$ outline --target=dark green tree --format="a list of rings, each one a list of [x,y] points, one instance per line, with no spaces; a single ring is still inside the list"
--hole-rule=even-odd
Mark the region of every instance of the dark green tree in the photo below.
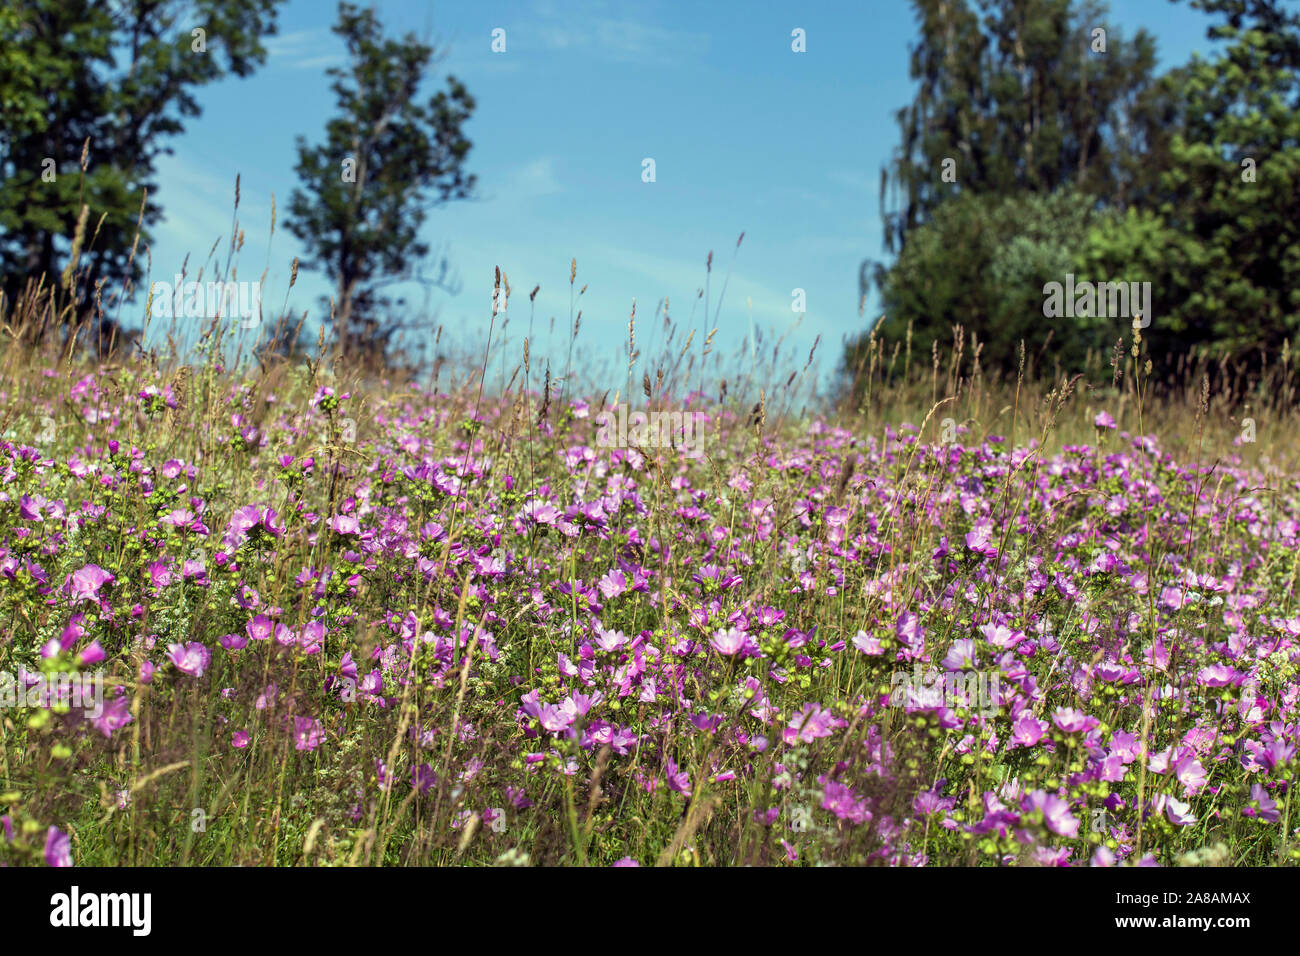
[[[94,312],[97,289],[102,306],[111,310],[142,276],[142,258],[136,245],[137,224],[145,241],[162,211],[153,199],[156,158],[168,150],[168,138],[182,131],[185,119],[200,115],[195,90],[228,74],[247,76],[266,59],[262,39],[276,32],[276,0],[136,0],[112,4],[103,0],[32,0],[0,9],[0,245],[0,287],[11,307],[27,287],[43,282],[48,290],[67,272],[66,292],[79,318]],[[73,243],[84,204],[86,212],[82,243]],[[66,269],[76,251],[76,273]]]
[[[960,322],[985,342],[984,364],[1014,366],[1019,338],[1033,350],[1049,330],[1061,366],[1077,369],[1089,348],[1106,347],[1128,329],[1087,318],[1043,322],[1041,284],[1069,273],[1096,282],[1151,282],[1153,308],[1143,338],[1161,366],[1172,369],[1180,352],[1214,352],[1253,366],[1300,333],[1300,59],[1300,17],[1281,0],[1192,0],[1190,5],[1214,17],[1207,34],[1219,45],[1216,52],[1149,80],[1154,50],[1144,33],[1126,45],[1107,27],[1107,53],[1095,64],[1078,51],[1092,52],[1092,29],[1104,23],[1102,8],[1073,7],[1065,0],[980,0],[984,21],[960,0],[916,0],[923,34],[913,56],[913,73],[922,83],[916,102],[899,114],[902,144],[882,182],[894,186],[895,208],[886,211],[886,241],[897,256],[890,265],[863,265],[861,283],[876,282],[888,320],[878,331],[886,341],[915,324],[914,347],[948,336],[949,325]],[[957,157],[957,182],[943,181],[943,158]],[[845,364],[852,368],[863,349],[862,337],[846,347]],[[1068,196],[1081,205],[1074,212],[1056,204]]]
[[[428,273],[430,247],[418,237],[428,211],[446,202],[471,197],[476,178],[464,170],[471,144],[461,131],[476,105],[464,85],[448,76],[446,89],[421,102],[420,88],[434,57],[435,49],[409,34],[399,41],[385,38],[375,12],[342,2],[334,32],[344,39],[350,60],[346,68],[330,68],[339,114],[327,124],[324,143],[312,147],[299,137],[297,172],[304,188],[292,193],[287,226],[306,245],[311,261],[304,264],[327,272],[334,287],[334,332],[341,351],[364,364],[382,361],[399,323],[389,310],[396,304],[383,291],[395,282],[418,281],[427,287],[448,285],[446,259]]]
[[[1023,339],[1029,363],[1048,349],[1053,360],[1076,355],[1081,362],[1088,350],[1109,346],[1125,329],[1104,319],[1082,317],[1064,322],[1044,318],[1042,286],[1078,268],[1079,248],[1097,215],[1089,200],[1069,187],[1050,194],[1023,192],[1007,195],[964,193],[937,208],[925,225],[913,231],[890,269],[883,271],[881,290],[885,320],[876,330],[879,340],[896,341],[906,335],[908,316],[949,316],[950,324],[913,321],[911,349],[915,362],[928,369],[933,342],[945,348],[952,340],[951,324],[966,327],[968,344],[976,337],[983,345],[981,360],[986,367],[1018,360],[1020,343]],[[862,367],[868,340],[865,335],[851,342],[844,363],[849,371]]]
[[[1043,282],[1063,279],[1063,273],[1041,275],[1048,265],[1057,270],[1076,261],[1092,211],[1110,206],[1125,208],[1148,183],[1139,158],[1161,139],[1161,102],[1151,78],[1156,53],[1152,37],[1140,30],[1130,42],[1109,22],[1103,4],[1067,0],[914,0],[921,36],[912,51],[911,74],[920,84],[914,101],[897,113],[901,143],[881,177],[881,210],[887,250],[896,256],[894,263],[862,263],[860,293],[876,285],[888,320],[878,331],[883,340],[897,339],[912,324],[917,343],[949,338],[951,325],[960,323],[986,343],[985,365],[1014,367],[1021,337],[1031,347],[1048,339],[1041,308]],[[1091,340],[1085,324],[1054,331],[1054,351]],[[1008,275],[1038,282],[1033,289],[1005,287]],[[849,342],[845,363],[852,367],[865,337]],[[960,196],[965,203],[939,223],[938,212]],[[1029,220],[1051,209],[1048,223]],[[986,271],[994,260],[1004,265],[1000,273]],[[1046,205],[1039,200],[1060,193],[1060,198]],[[1082,353],[1064,363],[1082,362]]]
[[[1217,17],[1207,34],[1225,45],[1213,59],[1196,58],[1162,78],[1170,91],[1179,91],[1178,108],[1169,125],[1168,156],[1151,164],[1159,174],[1138,215],[1100,218],[1088,235],[1085,267],[1098,272],[1124,270],[1153,284],[1155,309],[1147,339],[1155,351],[1210,350],[1256,365],[1262,361],[1259,352],[1277,348],[1300,333],[1300,17],[1273,0],[1197,0],[1191,5]]]
[[[1122,168],[1147,129],[1140,101],[1150,82],[1156,52],[1152,38],[1142,30],[1128,43],[1106,19],[1105,7],[1091,1],[1077,8],[1070,0],[978,0],[974,9],[967,0],[914,0],[921,36],[911,52],[911,75],[920,84],[915,100],[896,114],[902,140],[890,165],[882,171],[881,199],[887,249],[900,249],[909,231],[923,224],[938,205],[960,193],[1010,195],[1020,191],[1049,193],[1069,183],[1088,195],[1121,196]],[[1098,28],[1104,30],[1105,52],[1096,52]]]

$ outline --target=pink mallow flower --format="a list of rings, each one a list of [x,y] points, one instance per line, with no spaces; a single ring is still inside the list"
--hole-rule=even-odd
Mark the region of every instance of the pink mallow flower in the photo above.
[[[168,646],[168,657],[180,671],[194,677],[201,677],[210,664],[211,656],[210,651],[202,644],[198,642],[191,642],[184,645],[177,643]]]
[[[990,542],[996,530],[992,518],[981,518],[972,525],[971,531],[965,535],[965,543],[968,549],[975,553],[985,555],[992,555],[997,553],[997,548]]]
[[[729,628],[716,632],[710,639],[710,644],[721,654],[727,656],[733,656],[743,650],[746,642],[746,633],[736,628]]]
[[[312,751],[318,747],[322,739],[323,731],[320,721],[312,718],[304,717],[294,717],[294,733],[295,749],[302,751]]]
[[[1036,790],[1026,795],[1022,802],[1022,809],[1027,812],[1041,810],[1046,824],[1049,830],[1059,836],[1073,839],[1077,836],[1080,821],[1070,813],[1069,803],[1054,795],[1041,790]]]
[[[808,703],[792,717],[783,734],[783,740],[788,745],[792,745],[800,741],[810,743],[816,739],[830,736],[833,727],[843,723],[830,711],[824,709],[815,703]]]
[[[115,580],[114,575],[94,564],[88,564],[70,575],[69,582],[72,602],[74,606],[90,599],[97,599],[99,590],[102,586]]]
[[[129,703],[125,697],[119,697],[104,703],[101,715],[91,720],[92,725],[102,733],[107,738],[111,738],[113,732],[132,722],[133,718],[130,712]]]
[[[331,518],[328,523],[328,526],[337,533],[341,535],[350,535],[359,534],[360,530],[360,526],[356,517],[351,515],[338,515]]]
[[[47,864],[52,867],[72,867],[73,863],[69,836],[58,828],[54,826],[50,826],[47,833],[47,837],[44,848],[44,858]]]

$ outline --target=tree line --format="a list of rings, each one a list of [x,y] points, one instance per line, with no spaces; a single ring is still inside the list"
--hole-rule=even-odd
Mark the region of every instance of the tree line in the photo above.
[[[30,0],[0,7],[0,322],[36,324],[41,337],[90,330],[83,344],[124,346],[137,338],[127,305],[141,306],[149,243],[163,212],[157,198],[157,160],[190,122],[202,122],[196,91],[229,76],[247,77],[267,62],[266,39],[277,34],[280,0]],[[453,285],[445,259],[439,260],[417,236],[431,207],[473,195],[475,179],[466,169],[471,144],[462,131],[476,105],[471,94],[452,76],[430,97],[422,93],[438,51],[412,33],[398,39],[386,37],[375,12],[342,1],[334,29],[347,50],[347,65],[328,69],[337,106],[319,141],[296,138],[298,187],[289,198],[285,227],[303,242],[308,257],[301,265],[327,274],[334,291],[325,304],[334,336],[341,349],[362,361],[382,361],[400,324],[389,319],[396,302],[386,289],[406,280],[444,288]],[[240,233],[227,237],[232,253],[243,243]],[[291,350],[295,343],[280,341],[271,346]]]
[[[1090,351],[1108,354],[1132,330],[1134,307],[1126,317],[1082,299],[1064,314],[1052,305],[1050,283],[1150,283],[1149,314],[1138,319],[1149,352],[1171,365],[1175,356],[1213,353],[1251,364],[1292,344],[1300,323],[1300,21],[1280,0],[1190,0],[1205,15],[1214,53],[1156,75],[1156,38],[1143,29],[1127,36],[1109,20],[1105,4],[1085,0],[912,0],[920,34],[911,51],[911,75],[918,85],[914,100],[896,113],[900,141],[881,176],[881,209],[888,260],[862,263],[859,292],[878,291],[883,318],[846,343],[844,363],[850,373],[865,360],[873,335],[880,349],[907,345],[927,368],[934,344],[947,345],[957,324],[979,340],[983,367],[1015,374],[1024,351],[1066,372],[1081,370]]]

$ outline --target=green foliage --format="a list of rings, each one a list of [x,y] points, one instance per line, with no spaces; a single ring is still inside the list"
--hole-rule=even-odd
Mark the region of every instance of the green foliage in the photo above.
[[[70,248],[84,204],[87,209],[86,240],[77,259],[78,281],[68,290],[80,314],[92,308],[96,286],[103,280],[104,305],[107,310],[143,276],[140,258],[135,256],[137,232],[145,241],[162,211],[146,194],[155,195],[155,159],[166,150],[166,139],[183,130],[183,120],[201,113],[192,91],[228,74],[247,76],[266,59],[262,38],[275,32],[277,0],[201,0],[107,5],[89,0],[35,0],[0,12],[0,252],[0,288],[12,302],[29,283],[56,284],[74,256]],[[192,32],[203,29],[202,44]]]
[[[1082,281],[1151,282],[1153,304],[1144,336],[1152,353],[1172,367],[1178,351],[1227,353],[1259,367],[1262,354],[1294,339],[1300,324],[1300,295],[1293,280],[1300,256],[1300,20],[1274,0],[1196,0],[1191,5],[1221,19],[1208,34],[1225,45],[1213,60],[1197,58],[1152,82],[1153,40],[1140,31],[1130,44],[1106,26],[1106,54],[1092,53],[1091,29],[1105,25],[1103,6],[1059,0],[978,0],[982,21],[970,4],[915,0],[921,31],[911,72],[922,83],[915,103],[898,113],[902,140],[890,169],[882,173],[882,205],[891,182],[899,208],[884,212],[886,245],[897,254],[893,263],[862,267],[862,292],[874,281],[887,318],[879,337],[896,339],[912,324],[921,351],[959,322],[984,344],[983,365],[1015,369],[1022,337],[1031,356],[1050,342],[1050,357],[1065,370],[1082,368],[1088,348],[1110,348],[1127,330],[1120,321],[1042,319],[1043,284],[1073,273]],[[855,369],[866,346],[865,333],[846,347],[846,368]]]
[[[384,314],[393,303],[381,291],[390,282],[413,279],[432,285],[446,284],[446,262],[435,277],[424,276],[419,268],[431,249],[418,238],[428,209],[445,202],[470,197],[476,179],[463,168],[472,143],[461,133],[476,104],[462,83],[449,76],[446,88],[422,104],[416,97],[435,52],[410,33],[401,42],[384,38],[375,13],[343,2],[334,31],[345,40],[351,61],[346,69],[330,68],[339,114],[327,124],[324,144],[311,146],[300,136],[297,172],[304,188],[292,194],[287,228],[305,243],[313,261],[307,265],[327,271],[337,290],[334,307],[336,333],[343,350],[381,359],[397,324]]]
[[[925,364],[935,340],[944,345],[953,324],[974,325],[985,348],[982,358],[992,357],[993,361],[1018,362],[1019,343],[1024,340],[1029,360],[1050,343],[1057,354],[1081,358],[1087,349],[1103,346],[1115,323],[1099,319],[1045,320],[1042,287],[1076,268],[1085,238],[1096,215],[1086,198],[1068,189],[1049,195],[1026,193],[1005,197],[966,193],[938,208],[930,221],[912,233],[892,268],[877,268],[886,320],[878,329],[878,338],[889,344],[905,338],[908,320],[912,321],[912,352]],[[858,340],[848,359],[851,369],[858,365],[866,340]]]
[[[1282,15],[1272,4],[1214,3],[1197,5],[1229,16],[1229,23],[1210,32],[1230,45],[1212,62],[1197,58],[1170,76],[1168,82],[1184,91],[1183,122],[1170,141],[1170,164],[1160,173],[1160,202],[1105,229],[1109,234],[1089,235],[1088,258],[1093,268],[1105,272],[1136,263],[1154,284],[1157,309],[1150,340],[1174,347],[1178,342],[1239,354],[1277,347],[1300,331],[1300,295],[1293,278],[1300,270],[1300,61],[1300,17]],[[1258,21],[1252,30],[1230,22],[1247,11]]]
[[[1142,108],[1155,58],[1154,40],[1142,30],[1129,43],[1104,20],[1105,8],[1090,2],[1077,7],[1068,0],[980,0],[975,4],[945,0],[914,0],[921,36],[911,55],[911,76],[921,84],[914,102],[896,113],[902,141],[889,168],[883,171],[881,198],[887,248],[894,252],[947,200],[964,193],[1010,195],[1025,190],[1046,194],[1070,183],[1091,196],[1116,192],[1135,139],[1150,128]],[[1092,29],[1106,28],[1106,53],[1092,53]],[[891,211],[884,205],[891,188],[899,208]]]

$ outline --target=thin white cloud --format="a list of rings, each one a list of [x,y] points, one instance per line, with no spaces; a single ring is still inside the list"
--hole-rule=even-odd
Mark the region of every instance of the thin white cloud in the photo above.
[[[681,304],[673,307],[673,314],[685,318],[698,291],[704,287],[706,275],[703,257],[697,260],[653,255],[644,251],[607,247],[604,252],[607,261],[631,272],[636,272],[656,280],[666,294]],[[752,300],[754,320],[758,324],[770,323],[780,329],[788,328],[798,317],[791,309],[791,290],[781,290],[738,272],[732,272],[722,311],[742,310],[747,312],[746,299]],[[711,324],[723,284],[726,280],[729,253],[715,255],[710,286],[713,300],[709,305],[709,320]],[[703,302],[697,308],[697,319],[703,319]]]
[[[512,171],[505,179],[502,191],[503,199],[530,199],[559,193],[564,190],[556,176],[554,160],[550,157],[539,157]]]
[[[268,55],[268,65],[294,69],[317,69],[340,64],[346,59],[342,52],[325,52],[333,48],[337,50],[339,43],[330,30],[322,27],[309,30],[296,31],[267,38],[264,42]]]
[[[665,64],[702,56],[710,47],[711,39],[708,34],[667,28],[643,20],[605,14],[608,5],[595,0],[584,4],[567,4],[560,10],[550,3],[540,2],[533,6],[539,21],[516,28],[526,36],[531,33],[544,49],[557,52],[582,52],[616,62],[650,62]]]
[[[839,188],[848,190],[859,195],[874,197],[878,195],[879,189],[879,180],[859,170],[834,169],[826,171],[825,177]]]
[[[295,60],[287,64],[291,69],[321,69],[341,65],[346,62],[346,56],[342,54],[328,54],[319,56]]]
[[[710,48],[709,35],[669,29],[629,20],[606,19],[595,23],[596,46],[614,59],[628,61],[656,61],[675,60],[678,55],[700,56]]]
[[[317,52],[328,42],[330,31],[325,28],[316,28],[308,30],[294,31],[265,38],[263,43],[270,57],[295,57]]]
[[[217,177],[173,157],[159,159],[159,181],[165,184],[157,198],[163,207],[164,219],[153,229],[155,242],[151,251],[154,279],[169,278],[189,253],[189,273],[195,274],[216,242],[220,240],[215,257],[224,265],[228,253],[234,202],[234,178]],[[266,264],[266,240],[270,230],[270,196],[258,194],[258,187],[245,175],[241,180],[241,199],[238,211],[239,228],[245,232],[245,244],[237,258],[240,276],[256,278]],[[278,197],[276,248],[286,248],[297,243],[293,238],[284,236],[285,198]]]

